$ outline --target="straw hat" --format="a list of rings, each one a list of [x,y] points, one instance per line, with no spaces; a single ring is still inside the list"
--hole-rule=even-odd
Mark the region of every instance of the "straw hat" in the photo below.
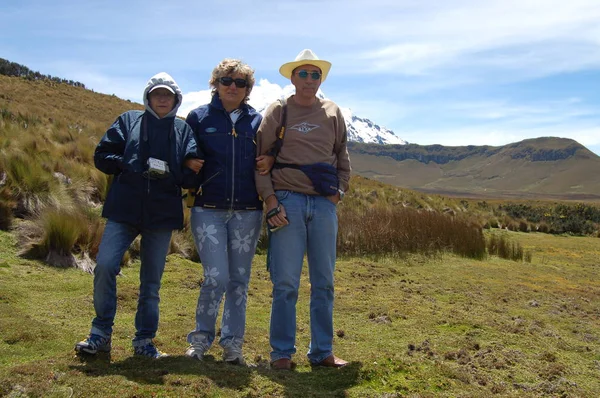
[[[313,65],[319,68],[322,73],[321,82],[324,82],[328,74],[331,67],[331,63],[324,60],[320,60],[312,50],[308,49],[304,49],[304,50],[300,52],[294,61],[283,64],[278,71],[285,77],[291,79],[292,74],[293,70],[300,66],[305,65]]]

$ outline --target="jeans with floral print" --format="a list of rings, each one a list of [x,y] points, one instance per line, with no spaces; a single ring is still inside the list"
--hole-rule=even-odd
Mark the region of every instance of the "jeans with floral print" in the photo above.
[[[271,362],[283,358],[290,358],[296,351],[295,343],[296,335],[296,307],[304,256],[307,255],[308,268],[310,284],[310,320],[311,340],[307,356],[310,362],[317,363],[322,361],[332,354],[333,332],[334,278],[336,256],[336,244],[338,225],[336,205],[325,197],[309,195],[278,189],[275,194],[285,210],[290,224],[269,234],[268,264],[273,285],[270,328]]]
[[[221,302],[225,294],[225,301],[221,324],[220,346],[228,345],[228,340],[233,340],[238,346],[244,342],[247,296],[252,263],[261,229],[262,210],[228,210],[193,207],[191,214],[191,223],[193,236],[204,270],[204,278],[197,304],[195,330],[189,333],[187,339],[190,344],[205,342],[210,346],[215,338],[215,325]]]

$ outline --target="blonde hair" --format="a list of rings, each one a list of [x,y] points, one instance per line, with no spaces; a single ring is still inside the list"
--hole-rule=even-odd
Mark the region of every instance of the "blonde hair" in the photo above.
[[[213,70],[209,83],[212,88],[211,93],[212,96],[216,95],[220,77],[229,76],[236,73],[243,75],[247,81],[246,94],[241,103],[247,103],[250,94],[255,83],[254,71],[251,67],[240,60],[236,59],[223,59]]]

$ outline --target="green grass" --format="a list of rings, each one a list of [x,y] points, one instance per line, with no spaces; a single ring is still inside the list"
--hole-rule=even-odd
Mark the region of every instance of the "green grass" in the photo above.
[[[139,262],[123,269],[123,276],[119,278],[118,305],[112,356],[82,359],[74,355],[73,345],[87,334],[92,316],[92,276],[75,269],[58,269],[15,256],[16,242],[10,233],[0,232],[0,371],[0,395],[59,396],[179,397],[190,396],[227,397],[290,397],[323,396],[377,397],[412,396],[425,397],[550,396],[591,397],[600,395],[600,308],[599,247],[597,238],[566,237],[535,233],[510,233],[510,238],[534,253],[532,263],[520,263],[492,257],[483,262],[446,255],[429,258],[415,255],[402,258],[340,258],[336,270],[335,354],[353,362],[344,369],[311,369],[304,355],[309,341],[308,282],[304,272],[298,308],[297,371],[292,373],[270,371],[268,367],[268,332],[271,288],[263,254],[256,256],[250,288],[245,356],[252,367],[236,367],[221,363],[219,346],[212,347],[209,359],[202,363],[184,357],[186,335],[193,327],[201,266],[179,256],[169,255],[161,292],[161,320],[156,344],[172,356],[158,361],[134,358],[130,348],[137,297]]]

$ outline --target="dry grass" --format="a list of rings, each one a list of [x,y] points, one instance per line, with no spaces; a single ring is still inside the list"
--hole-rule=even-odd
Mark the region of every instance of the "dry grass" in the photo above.
[[[418,210],[413,208],[395,207],[390,206],[369,208],[362,211],[358,211],[342,204],[339,210],[339,225],[338,245],[340,254],[357,256],[366,255],[394,255],[410,253],[420,253],[430,255],[437,254],[447,251],[466,257],[482,259],[485,255],[485,241],[480,227],[466,221],[434,211]]]

